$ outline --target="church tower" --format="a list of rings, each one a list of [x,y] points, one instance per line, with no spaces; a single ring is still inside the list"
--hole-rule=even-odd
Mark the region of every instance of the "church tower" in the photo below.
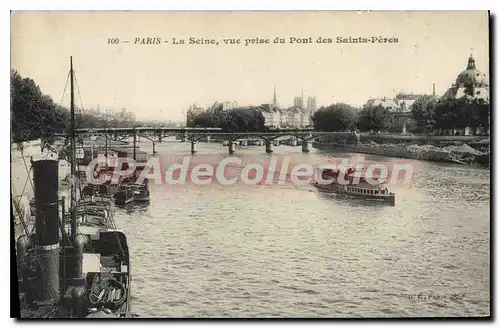
[[[273,103],[272,101],[273,107],[277,108],[278,106],[276,93],[276,89],[274,86],[273,93]]]

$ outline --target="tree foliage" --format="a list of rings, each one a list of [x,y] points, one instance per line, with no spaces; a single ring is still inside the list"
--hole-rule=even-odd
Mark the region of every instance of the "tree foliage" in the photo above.
[[[11,121],[12,141],[16,143],[38,139],[50,140],[55,133],[61,133],[68,132],[70,127],[70,115],[69,110],[55,103],[50,96],[44,95],[33,79],[29,78],[22,78],[17,71],[11,70]],[[134,122],[129,119],[122,119],[123,113],[121,113],[107,117],[98,117],[84,112],[75,114],[75,123],[77,128],[120,127],[132,127]]]
[[[354,127],[355,119],[355,114],[357,109],[347,104],[341,103],[333,104],[329,106],[320,108],[319,110],[315,112],[312,118],[313,124],[315,129],[319,131],[331,132],[336,131],[346,131],[350,130]]]
[[[389,120],[387,128],[387,132],[394,133],[400,133],[403,131],[404,127],[408,120],[405,116],[402,110],[402,109],[399,108],[393,112],[389,114]],[[408,131],[408,127],[406,127],[407,129]]]
[[[359,114],[357,125],[361,131],[386,131],[390,127],[391,119],[391,115],[390,110],[380,105],[376,106],[365,106]]]
[[[266,130],[265,125],[265,120],[262,114],[258,109],[254,108],[239,108],[230,110],[223,116],[220,126],[224,131],[231,132],[262,132]]]
[[[225,132],[262,132],[266,131],[265,124],[265,120],[260,110],[250,107],[246,107],[242,108],[237,108],[224,111],[207,111],[194,115],[188,123],[188,126],[193,127],[219,127]]]
[[[217,116],[211,113],[207,112],[203,112],[194,116],[192,119],[192,126],[207,127],[218,127],[219,123],[219,120]]]
[[[425,95],[418,98],[413,104],[411,108],[412,116],[414,120],[416,125],[415,132],[422,133],[428,131],[434,127],[436,123],[435,106],[436,102],[432,96]]]
[[[12,139],[16,142],[40,138],[45,134],[51,133],[54,127],[54,123],[57,119],[57,114],[55,105],[50,97],[43,95],[40,89],[31,78],[23,78],[15,71],[11,71],[11,111],[12,133]]]
[[[418,132],[428,132],[435,129],[442,130],[463,129],[470,126],[473,132],[479,127],[489,130],[489,125],[490,107],[488,103],[481,99],[471,99],[469,96],[457,99],[445,99],[437,101],[426,98],[422,98],[416,101],[412,107],[412,114],[413,118],[416,122]]]
[[[485,129],[489,129],[489,123],[490,107],[488,103],[481,99],[473,99],[466,97],[458,99],[444,100],[437,103],[436,106],[436,127],[440,129],[463,129],[470,126],[474,132],[478,126]]]

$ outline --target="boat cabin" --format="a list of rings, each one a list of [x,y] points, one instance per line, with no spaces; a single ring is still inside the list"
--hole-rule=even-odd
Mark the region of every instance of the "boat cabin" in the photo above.
[[[356,172],[355,168],[351,166],[347,167],[345,171],[338,168],[338,166],[329,166],[325,167],[318,167],[317,174],[318,180],[315,184],[322,184],[326,187],[331,186],[335,186],[342,189],[343,192],[370,195],[384,195],[389,193],[384,181],[379,181],[380,175],[377,171],[371,174],[371,181],[367,181],[367,173],[365,169],[362,169],[361,172]],[[322,183],[318,182],[322,180]]]

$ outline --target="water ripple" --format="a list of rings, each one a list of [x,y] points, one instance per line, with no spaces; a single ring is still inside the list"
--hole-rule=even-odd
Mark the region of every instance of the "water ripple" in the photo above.
[[[362,202],[322,194],[307,186],[297,187],[287,185],[245,186],[196,185],[174,186],[156,185],[152,187],[153,198],[148,208],[133,208],[117,212],[117,223],[127,234],[131,248],[133,280],[133,311],[143,317],[313,317],[476,316],[489,314],[490,262],[489,171],[417,161],[408,161],[419,170],[409,186],[393,186],[398,198],[395,207],[369,206]],[[306,156],[297,149],[276,147],[276,153],[287,151],[298,161],[345,155],[340,153],[314,151]],[[224,157],[226,149],[218,145],[199,144],[197,159]],[[269,159],[260,148],[238,149],[236,154],[243,158]],[[157,151],[189,153],[189,144],[168,143],[157,146]],[[445,300],[418,300],[410,298],[419,294],[447,295]],[[374,156],[372,159],[389,163],[395,159]],[[464,293],[462,300],[450,300],[451,294]]]

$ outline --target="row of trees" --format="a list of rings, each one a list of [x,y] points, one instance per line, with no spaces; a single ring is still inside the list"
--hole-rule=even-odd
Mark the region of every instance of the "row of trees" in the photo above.
[[[209,110],[193,115],[188,119],[187,124],[188,127],[216,127],[220,128],[225,132],[261,132],[266,131],[265,120],[260,110],[254,107],[245,107],[243,108],[236,108],[225,111],[219,110]]]
[[[49,139],[56,133],[61,133],[68,132],[70,127],[70,114],[69,110],[55,103],[50,96],[43,94],[38,85],[30,78],[23,78],[17,71],[11,70],[11,135],[12,141],[16,143],[38,139]],[[129,119],[124,120],[120,116],[122,113],[112,116],[108,119],[101,118],[84,112],[80,112],[75,115],[75,123],[78,128],[117,127],[131,127],[135,123]]]
[[[314,128],[320,131],[351,131],[355,130],[368,131],[377,131],[400,132],[403,128],[405,122],[402,113],[398,112],[392,113],[387,108],[380,106],[367,106],[360,110],[350,105],[342,103],[338,103],[325,107],[321,107],[312,117]]]
[[[373,131],[382,131],[392,133],[401,133],[406,125],[406,132],[417,133],[429,133],[433,131],[443,132],[444,130],[463,129],[469,126],[473,132],[480,126],[485,130],[489,129],[490,105],[482,99],[477,100],[466,98],[446,100],[437,100],[431,96],[424,95],[418,98],[412,105],[410,115],[406,115],[400,110],[391,111],[383,106],[366,106],[360,110],[347,104],[340,103],[320,108],[312,117],[315,129],[321,131],[346,131],[359,130],[364,132]]]
[[[470,127],[473,132],[480,126],[484,131],[490,129],[490,105],[482,99],[472,99],[468,97],[457,99],[441,100],[437,101],[427,96],[419,99],[412,105],[412,116],[416,123],[416,132],[423,133],[427,133],[433,131],[456,130],[461,130]]]

